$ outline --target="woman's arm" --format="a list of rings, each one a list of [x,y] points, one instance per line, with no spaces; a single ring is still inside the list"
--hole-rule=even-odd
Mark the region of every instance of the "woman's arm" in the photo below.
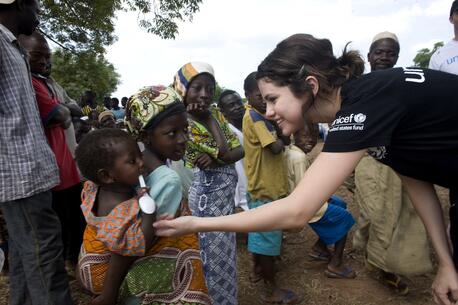
[[[341,153],[321,153],[306,172],[303,178],[292,194],[285,198],[252,210],[227,216],[203,218],[191,217],[181,217],[171,221],[160,221],[154,224],[157,230],[156,234],[164,236],[174,236],[186,234],[193,232],[220,231],[246,232],[275,230],[302,227],[313,217],[316,212],[329,198],[343,182],[356,166],[366,150]],[[275,173],[272,173],[272,179],[275,179]]]
[[[440,203],[433,185],[430,183],[414,179],[409,177],[401,176],[402,181],[416,210],[423,222],[427,230],[436,253],[439,265],[437,275],[432,285],[435,301],[439,304],[449,305],[454,304],[458,299],[458,279],[451,255],[451,251],[447,240],[444,220]],[[453,302],[449,301],[449,293]]]

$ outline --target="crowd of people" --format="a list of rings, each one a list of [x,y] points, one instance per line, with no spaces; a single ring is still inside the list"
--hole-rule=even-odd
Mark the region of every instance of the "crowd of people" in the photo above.
[[[37,31],[39,7],[37,0],[0,0],[0,235],[0,269],[9,279],[9,305],[73,304],[68,279],[76,279],[82,289],[92,296],[92,305],[125,304],[238,304],[236,232],[248,232],[247,249],[251,256],[250,282],[262,288],[262,300],[272,304],[299,304],[307,297],[278,283],[276,262],[281,256],[284,229],[310,227],[317,236],[307,255],[313,260],[327,262],[323,272],[327,277],[351,280],[358,275],[345,261],[344,251],[350,229],[356,227],[352,246],[364,252],[367,265],[378,270],[383,282],[400,295],[410,293],[405,276],[424,273],[434,270],[427,233],[437,257],[437,275],[433,285],[433,297],[438,304],[451,305],[458,301],[458,214],[457,210],[458,130],[455,125],[458,120],[458,19],[458,1],[453,1],[449,14],[455,37],[431,57],[430,68],[395,68],[401,48],[399,38],[392,32],[379,32],[372,40],[367,57],[371,71],[363,75],[365,62],[358,52],[345,49],[341,57],[335,57],[331,42],[305,34],[295,34],[280,42],[255,70],[243,79],[244,98],[234,90],[226,89],[215,98],[216,79],[213,67],[205,62],[187,62],[171,77],[171,86],[150,85],[119,99],[107,96],[102,100],[91,90],[85,91],[76,103],[52,77],[51,50],[45,37]],[[447,228],[433,184],[450,189],[450,224]],[[333,193],[343,184],[353,193],[360,217],[355,220],[343,199]],[[321,139],[325,146],[314,161],[309,153]]]

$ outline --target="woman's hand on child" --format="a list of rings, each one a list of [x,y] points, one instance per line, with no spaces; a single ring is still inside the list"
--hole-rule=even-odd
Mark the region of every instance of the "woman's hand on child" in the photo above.
[[[172,237],[181,236],[195,232],[193,228],[193,220],[196,218],[193,216],[184,216],[173,219],[169,218],[165,218],[154,223],[153,225],[156,230],[156,236],[163,236]],[[173,216],[169,216],[173,218]]]
[[[196,158],[194,165],[195,164],[199,169],[203,170],[211,168],[215,168],[217,165],[217,164],[216,160],[212,158],[212,157],[205,153],[200,155]]]

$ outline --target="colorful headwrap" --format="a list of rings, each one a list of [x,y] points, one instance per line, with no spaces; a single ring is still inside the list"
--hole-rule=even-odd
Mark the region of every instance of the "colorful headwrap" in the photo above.
[[[134,136],[138,136],[142,130],[154,129],[163,119],[170,116],[186,112],[186,108],[181,101],[181,98],[173,88],[161,86],[151,86],[149,87],[144,87],[130,98],[126,106],[125,120],[129,130]]]
[[[186,64],[181,68],[179,70],[176,74],[174,78],[173,86],[176,91],[180,94],[183,99],[186,97],[186,93],[193,78],[203,73],[209,73],[213,78],[215,77],[214,72],[212,66],[206,63],[202,62],[191,62]]]

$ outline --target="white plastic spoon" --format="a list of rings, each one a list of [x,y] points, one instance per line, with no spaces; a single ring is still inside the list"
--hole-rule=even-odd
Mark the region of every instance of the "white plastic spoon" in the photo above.
[[[148,214],[152,214],[155,212],[156,208],[156,204],[153,198],[148,195],[150,194],[146,193],[141,197],[139,199],[139,204],[140,208],[144,213]],[[146,185],[146,184],[144,179],[142,175],[140,175],[139,178],[140,187],[145,189]]]

